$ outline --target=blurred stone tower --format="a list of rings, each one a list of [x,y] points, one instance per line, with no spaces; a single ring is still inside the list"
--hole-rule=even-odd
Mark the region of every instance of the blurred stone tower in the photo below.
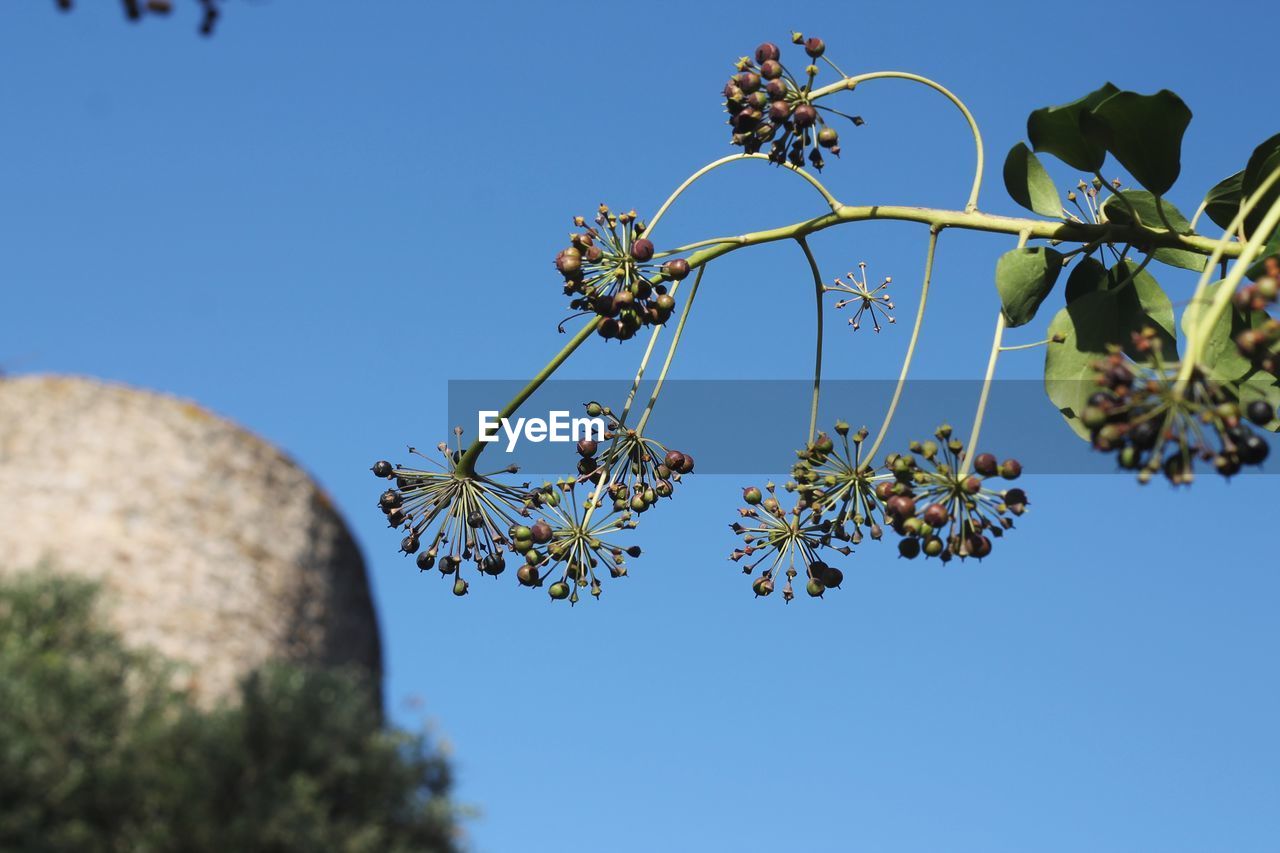
[[[362,557],[342,519],[318,485],[283,453],[243,429],[182,399],[81,378],[33,376],[0,379],[0,573],[34,568],[84,576],[102,582],[108,616],[132,644],[151,647],[190,666],[191,683],[205,702],[228,695],[243,675],[270,659],[319,664],[355,664],[380,678],[381,656],[378,627]]]

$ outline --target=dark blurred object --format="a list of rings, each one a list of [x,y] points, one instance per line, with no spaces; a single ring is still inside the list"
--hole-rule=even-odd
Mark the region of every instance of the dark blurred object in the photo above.
[[[270,665],[246,679],[237,699],[210,711],[192,704],[188,695],[174,688],[170,663],[132,651],[96,618],[95,588],[86,582],[30,572],[0,583],[0,850],[33,853],[147,851],[166,853],[364,851],[452,853],[458,849],[455,808],[449,803],[450,767],[424,736],[388,728],[380,718],[368,679],[345,671]]]
[[[136,0],[123,0],[124,11],[128,20],[140,20],[145,14],[168,15],[174,10],[172,0],[146,0],[145,5]],[[219,0],[196,0],[201,8],[202,14],[199,32],[203,35],[211,35],[220,14],[218,7]],[[63,11],[73,10],[74,0],[55,0],[57,7]]]

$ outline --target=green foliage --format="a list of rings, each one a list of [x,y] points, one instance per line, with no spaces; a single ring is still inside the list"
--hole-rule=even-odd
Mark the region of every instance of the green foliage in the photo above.
[[[1243,173],[1241,185],[1244,198],[1250,198],[1259,193],[1261,187],[1275,170],[1280,169],[1280,133],[1263,142],[1255,149],[1250,158]],[[1259,201],[1245,220],[1246,231],[1251,235],[1258,227],[1270,207],[1280,199],[1280,182],[1272,184],[1266,192],[1259,195]]]
[[[1244,171],[1242,170],[1218,182],[1205,196],[1205,214],[1221,228],[1227,229],[1238,212],[1243,198],[1242,188]]]
[[[385,728],[368,685],[352,673],[273,666],[247,679],[239,702],[204,711],[171,686],[172,667],[131,651],[94,617],[94,588],[84,583],[32,575],[0,584],[0,774],[0,849],[41,853],[272,851],[402,852],[455,850],[453,811],[447,799],[450,783],[447,766],[422,737]]]
[[[1042,247],[1014,249],[1001,256],[997,263],[995,278],[1007,324],[1011,327],[1024,325],[1033,319],[1040,305],[1049,294],[1063,267],[1064,256],[1055,250]]]
[[[1170,229],[1180,234],[1189,234],[1193,232],[1190,221],[1171,203],[1145,190],[1124,190],[1108,198],[1101,208],[1108,222],[1132,223],[1136,212],[1136,223],[1152,229]],[[1152,256],[1155,260],[1174,266],[1199,272],[1205,268],[1207,258],[1202,254],[1187,250],[1163,247],[1155,249]]]
[[[1028,119],[1028,136],[1034,151],[1050,153],[1074,168],[1090,173],[1098,171],[1105,160],[1106,148],[1094,140],[1086,138],[1081,128],[1081,116],[1121,90],[1108,82],[1097,90],[1075,101],[1063,105],[1039,109],[1031,113]]]
[[[1003,169],[1003,177],[1006,188],[1012,198],[1023,207],[1047,217],[1058,218],[1062,216],[1063,207],[1060,195],[1050,176],[1037,156],[1024,143],[1019,142],[1009,151]]]
[[[1081,129],[1094,143],[1103,147],[1145,188],[1156,195],[1164,195],[1174,184],[1179,174],[1182,138],[1192,116],[1191,111],[1177,95],[1166,89],[1151,95],[1144,95],[1133,92],[1117,92],[1081,115]]]

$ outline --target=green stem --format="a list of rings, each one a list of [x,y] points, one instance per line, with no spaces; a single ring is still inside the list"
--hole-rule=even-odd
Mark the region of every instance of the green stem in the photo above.
[[[595,330],[602,319],[597,316],[586,323],[542,369],[499,413],[499,418],[509,418],[555,371]],[[469,447],[459,462],[457,469],[462,477],[475,477],[475,463],[486,444],[479,441],[478,437]]]
[[[629,412],[639,388],[648,364],[653,352],[658,338],[664,326],[659,325],[654,327],[651,333],[650,338],[628,394],[620,416],[619,421],[625,424]],[[672,285],[668,292],[674,297],[678,289],[680,282],[676,281]]]
[[[645,236],[651,240],[654,229],[671,205],[696,181],[713,170],[729,163],[747,160],[759,160],[767,163],[771,162],[766,154],[736,154],[723,157],[704,166],[696,171],[677,187],[661,206],[647,225]],[[833,211],[838,209],[842,205],[825,187],[822,183],[804,169],[785,162],[783,167],[803,178],[819,192]]]
[[[1192,333],[1188,335],[1187,350],[1178,373],[1174,391],[1180,394],[1194,370],[1204,342],[1227,307],[1236,288],[1259,252],[1265,247],[1268,238],[1280,223],[1280,199],[1270,208],[1257,229],[1240,251],[1234,264],[1219,284],[1209,308],[1199,316]],[[1199,304],[1208,285],[1214,266],[1225,253],[1226,240],[1240,228],[1245,220],[1265,195],[1280,179],[1280,168],[1276,168],[1244,203],[1219,242],[1219,249],[1212,253],[1193,294],[1190,305]]]
[[[884,419],[872,444],[866,458],[873,461],[888,432],[904,389],[922,326],[930,288],[937,244],[941,228],[931,228],[919,301],[916,316],[897,383]]]
[[[998,359],[1002,351],[1003,338],[1007,323],[1002,309],[998,314],[991,349],[973,424],[969,434],[966,454],[962,461],[958,477],[963,480],[969,472],[973,458],[977,455],[977,447]],[[1029,239],[1025,231],[1019,238],[1017,249],[1023,248]]]
[[[957,96],[937,82],[925,77],[907,72],[891,71],[879,71],[853,76],[814,91],[810,97],[814,100],[841,91],[851,91],[863,82],[879,79],[900,79],[922,84],[935,90],[952,102],[962,114],[968,124],[974,140],[976,152],[976,162],[974,178],[965,210],[969,212],[976,211],[984,171],[984,147],[980,131],[976,121],[968,108]]]
[[[636,427],[636,434],[641,435],[661,391],[681,338],[688,317],[698,290],[705,267],[701,267],[698,272],[682,311],[665,359],[651,395],[639,422]]]
[[[808,435],[808,443],[812,444],[815,439],[820,396],[823,348],[823,316],[824,288],[818,264],[805,238],[801,237],[797,241],[803,252],[811,270],[814,283],[816,307],[816,345],[810,421]]]

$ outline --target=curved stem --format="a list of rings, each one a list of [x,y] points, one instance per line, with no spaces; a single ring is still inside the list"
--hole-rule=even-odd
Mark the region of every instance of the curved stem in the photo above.
[[[597,316],[586,323],[554,357],[522,389],[499,413],[499,418],[509,418],[555,371],[583,342],[589,338],[602,319]],[[475,476],[475,462],[486,445],[477,438],[469,447],[460,460],[457,468],[461,476],[470,477]]]
[[[962,480],[970,471],[972,460],[977,454],[977,448],[996,366],[1002,350],[1003,337],[1006,327],[1006,320],[1002,309],[998,314],[991,349],[980,395],[967,445],[967,451],[961,465],[958,477]],[[1017,248],[1021,250],[1026,244],[1029,236],[1024,232],[1019,238]]]
[[[976,157],[975,173],[969,197],[965,209],[968,212],[976,211],[983,175],[985,158],[983,141],[977,123],[969,109],[955,94],[935,81],[925,77],[907,72],[891,71],[881,71],[858,75],[816,90],[811,94],[814,100],[836,92],[855,89],[862,82],[878,79],[901,79],[922,84],[938,92],[950,100],[962,114],[969,126],[975,143]]]
[[[636,429],[637,434],[641,435],[661,391],[681,338],[685,324],[690,313],[705,267],[701,267],[698,271],[674,333],[662,368],[656,381],[654,388]]]
[[[807,443],[812,444],[815,438],[820,396],[823,348],[823,301],[824,293],[823,284],[818,264],[805,238],[800,236],[797,241],[803,252],[809,265],[813,277],[816,303],[816,346],[810,420]]]
[[[721,166],[733,162],[745,160],[759,160],[771,162],[765,154],[743,154],[725,156],[704,166],[696,171],[677,187],[661,206],[648,224],[645,234],[651,241],[653,230],[672,204],[694,183],[700,178]],[[788,163],[779,164],[803,178],[819,192],[833,211],[838,209],[842,205],[825,187],[822,183],[804,169]]]
[[[886,437],[902,395],[921,330],[927,304],[940,228],[931,228],[918,308],[897,383],[884,419],[866,456],[867,460],[874,460],[876,454]]]

